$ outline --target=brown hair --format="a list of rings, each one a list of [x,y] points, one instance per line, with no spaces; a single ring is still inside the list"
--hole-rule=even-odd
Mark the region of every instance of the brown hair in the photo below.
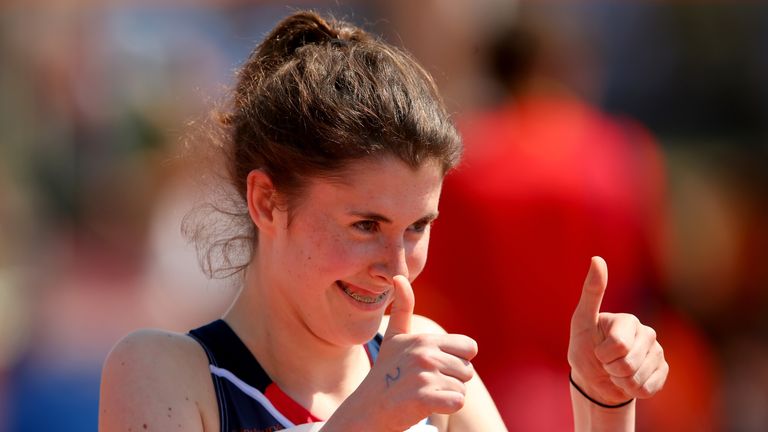
[[[355,160],[392,154],[416,169],[428,160],[437,160],[445,173],[457,164],[462,150],[460,139],[444,107],[431,77],[406,53],[345,22],[324,19],[313,12],[297,12],[282,20],[256,48],[239,72],[229,114],[224,115],[226,164],[229,183],[237,193],[241,211],[224,212],[243,221],[239,234],[203,240],[199,226],[193,233],[204,270],[210,277],[225,277],[241,271],[248,263],[258,236],[245,211],[247,175],[252,169],[260,169],[269,175],[283,203],[289,208],[299,199],[308,179],[337,176]],[[239,248],[249,245],[241,259],[232,259]],[[221,261],[218,266],[213,264],[214,256]],[[200,240],[209,241],[202,246]]]

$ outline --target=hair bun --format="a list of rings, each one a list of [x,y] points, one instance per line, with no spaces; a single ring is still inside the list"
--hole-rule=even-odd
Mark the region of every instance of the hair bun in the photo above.
[[[354,40],[359,40],[360,36],[341,23],[337,28],[337,23],[327,21],[314,12],[308,11],[302,11],[288,17],[278,24],[262,43],[258,50],[260,56],[273,59],[290,57],[298,49],[307,45],[329,43],[338,46],[345,46]]]

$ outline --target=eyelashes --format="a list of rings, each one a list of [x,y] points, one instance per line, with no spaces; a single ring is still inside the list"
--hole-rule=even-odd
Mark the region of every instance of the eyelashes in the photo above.
[[[362,220],[356,222],[352,224],[353,228],[361,232],[366,233],[376,233],[381,231],[381,226],[379,221],[371,220]],[[408,227],[408,231],[416,233],[424,233],[433,223],[433,221],[422,221],[413,224]]]
[[[380,226],[378,221],[368,220],[364,220],[353,223],[352,226],[359,231],[366,233],[374,233],[380,231]]]
[[[431,227],[434,221],[431,221],[427,222],[419,222],[414,224],[409,227],[409,230],[414,231],[412,232],[422,233],[426,231],[427,229]]]

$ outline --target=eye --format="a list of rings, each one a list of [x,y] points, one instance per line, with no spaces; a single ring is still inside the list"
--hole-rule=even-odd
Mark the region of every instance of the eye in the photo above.
[[[351,226],[362,232],[369,233],[379,232],[379,222],[371,220],[363,220],[356,222]]]
[[[416,233],[422,233],[426,231],[428,227],[432,226],[432,221],[425,221],[423,222],[418,222],[414,224],[409,227],[409,230]]]

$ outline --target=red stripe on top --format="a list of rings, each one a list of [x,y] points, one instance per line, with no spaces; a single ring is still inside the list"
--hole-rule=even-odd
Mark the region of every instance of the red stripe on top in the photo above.
[[[308,410],[282,391],[273,381],[267,387],[264,394],[274,407],[289,420],[296,425],[325,421],[315,416]],[[367,344],[363,345],[371,365],[373,367],[373,360],[368,348]]]
[[[265,395],[279,412],[296,425],[324,421],[315,416],[285,393],[273,382],[269,384],[265,391]]]
[[[369,361],[370,366],[373,367],[374,361],[372,356],[370,352],[368,344],[364,344],[363,346],[364,348]]]

